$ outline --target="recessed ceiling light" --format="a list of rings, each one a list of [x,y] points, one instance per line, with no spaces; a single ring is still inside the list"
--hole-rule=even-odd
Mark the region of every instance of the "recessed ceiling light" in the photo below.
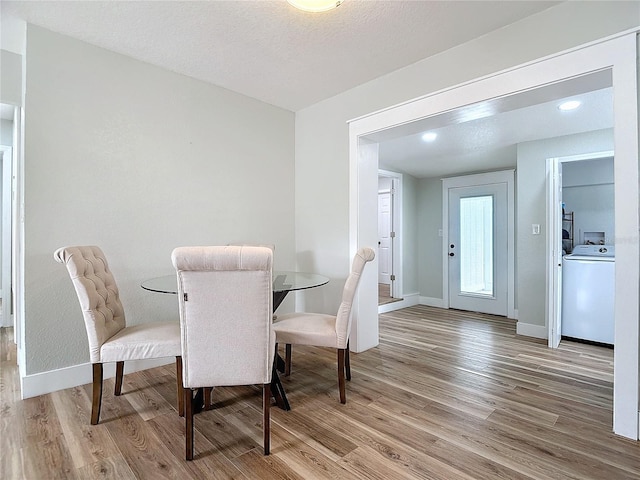
[[[301,10],[314,13],[327,11],[337,7],[341,4],[343,0],[287,0],[289,4]]]
[[[581,105],[581,102],[576,100],[571,100],[573,101],[568,101],[561,104],[557,107],[562,111],[566,111],[573,110],[577,108]]]
[[[422,135],[422,140],[426,142],[430,142],[434,141],[437,137],[437,133],[433,132],[427,132]]]

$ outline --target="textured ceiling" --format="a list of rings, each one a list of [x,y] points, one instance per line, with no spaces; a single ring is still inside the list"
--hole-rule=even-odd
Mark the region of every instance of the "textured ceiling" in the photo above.
[[[561,100],[545,102],[466,122],[444,125],[440,124],[427,130],[438,134],[434,142],[424,142],[421,137],[423,132],[380,142],[379,152],[381,168],[408,173],[418,178],[431,177],[442,177],[465,173],[516,167],[517,145],[521,143],[604,129],[613,128],[613,91],[608,88],[568,97],[582,102],[578,110],[563,112],[557,108]]]
[[[296,111],[403,67],[466,42],[560,3],[556,1],[504,1],[346,0],[338,9],[321,14],[303,13],[288,5],[285,0],[182,1],[20,1],[1,0],[1,48],[18,53],[24,53],[24,22],[28,22],[155,65],[214,84],[292,111]],[[421,177],[433,177],[514,166],[516,145],[520,142],[611,127],[612,109],[610,79],[593,84],[580,86],[566,84],[537,97],[513,96],[507,109],[481,103],[449,114],[451,118],[433,117],[427,123],[417,122],[379,133],[381,165]],[[585,94],[584,108],[563,117],[557,114],[555,99]],[[420,134],[427,129],[439,131],[438,141],[429,144],[420,141]],[[467,121],[480,114],[485,118]]]
[[[379,156],[381,168],[408,173],[418,178],[431,177],[441,177],[465,173],[516,167],[517,145],[521,143],[580,133],[613,128],[613,96],[611,70],[604,70],[508,96],[496,98],[372,134],[368,138],[379,143]],[[582,103],[578,109],[561,112],[557,106],[567,100],[577,100]],[[424,132],[437,133],[436,141],[424,142],[421,137]]]
[[[292,111],[296,111],[395,70],[478,37],[559,3],[543,1],[407,1],[347,0],[337,9],[319,15],[295,10],[285,0],[185,1],[4,1],[0,3],[2,24],[2,48],[19,53],[24,48],[19,25],[25,21],[249,96]]]

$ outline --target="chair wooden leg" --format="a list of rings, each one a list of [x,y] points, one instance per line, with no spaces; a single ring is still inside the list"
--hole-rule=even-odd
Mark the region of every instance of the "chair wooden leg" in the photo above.
[[[210,410],[212,407],[212,395],[213,387],[206,387],[204,388],[203,389],[203,410]]]
[[[115,396],[120,396],[122,387],[123,379],[124,365],[124,361],[116,362],[115,384],[114,393]]]
[[[284,374],[285,376],[289,376],[291,372],[292,349],[292,344],[286,344],[285,347],[285,370]]]
[[[185,415],[184,408],[184,398],[185,398],[183,385],[182,378],[182,356],[176,356],[176,376],[177,398],[177,408],[179,416],[182,417]]]
[[[116,362],[116,385],[114,389],[113,388],[113,393],[116,397],[120,395],[122,392],[122,380],[124,377],[124,362]]]
[[[263,435],[264,455],[270,455],[270,415],[271,393],[270,383],[263,384]]]
[[[187,461],[193,460],[194,446],[194,420],[193,401],[194,403],[192,388],[184,388],[185,421],[185,444],[186,452],[185,457]]]
[[[100,363],[93,363],[93,381],[91,422],[92,425],[97,425],[99,421],[101,406],[102,389],[103,375],[103,365]]]
[[[349,342],[347,342],[347,347],[345,351],[345,361],[346,379],[347,381],[351,381],[350,357],[350,355]]]
[[[340,398],[340,402],[345,405],[346,401],[345,380],[345,349],[337,349],[338,365],[338,378]]]

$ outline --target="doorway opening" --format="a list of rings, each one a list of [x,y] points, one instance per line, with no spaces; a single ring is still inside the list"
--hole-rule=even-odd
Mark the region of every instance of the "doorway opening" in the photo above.
[[[402,201],[402,175],[398,173],[379,169],[378,176],[378,207],[377,211],[378,239],[378,305],[386,311],[393,310],[393,303],[402,301],[403,297],[402,280],[403,273],[402,264]]]
[[[611,75],[614,90],[615,172],[615,236],[619,241],[616,249],[615,326],[613,432],[638,440],[640,361],[639,349],[640,327],[637,321],[640,302],[640,280],[637,273],[640,268],[638,241],[640,198],[638,158],[637,43],[635,31],[605,39],[457,86],[350,121],[350,254],[354,253],[359,245],[375,242],[377,227],[375,220],[365,214],[375,201],[375,181],[378,164],[376,136],[391,129],[419,121],[456,123],[460,121],[461,107],[473,106],[476,113],[504,111],[511,100],[539,103],[540,96],[550,92],[557,86],[572,89],[583,80],[587,82],[600,72]],[[372,313],[377,295],[377,283],[373,273],[364,273],[355,302],[354,330],[358,333],[357,352],[378,344],[373,334],[378,331],[378,318]],[[546,291],[545,284],[549,279],[549,272],[544,272],[545,259],[524,271],[518,263],[519,278],[526,273],[535,291],[526,291],[517,297],[519,321],[526,301],[534,309],[541,307],[545,318],[544,337],[548,320],[545,315]],[[542,211],[538,218],[544,219],[544,157],[542,157],[542,185],[534,202],[526,205],[534,214],[541,205]],[[531,223],[528,229],[518,229],[518,239],[527,232],[532,232],[537,218],[525,218]],[[565,90],[559,99],[573,93]],[[544,236],[541,250],[544,256]],[[518,242],[518,256],[522,253]],[[423,125],[413,128],[424,130]],[[528,295],[541,291],[543,299],[539,294]],[[523,201],[519,193],[519,204]]]
[[[614,345],[614,321],[613,298],[615,291],[615,279],[611,262],[615,262],[615,200],[614,151],[604,151],[585,154],[547,159],[547,182],[548,252],[548,269],[550,276],[548,296],[549,300],[549,318],[548,343],[550,348],[558,348],[562,337]],[[581,265],[583,255],[576,250],[593,249],[597,255],[602,246],[606,251],[602,254],[606,265],[596,258]],[[591,271],[596,272],[597,278],[588,278]],[[591,325],[591,315],[598,324]],[[563,317],[570,322],[563,325]],[[589,293],[591,283],[595,290]],[[596,299],[594,305],[588,304]]]

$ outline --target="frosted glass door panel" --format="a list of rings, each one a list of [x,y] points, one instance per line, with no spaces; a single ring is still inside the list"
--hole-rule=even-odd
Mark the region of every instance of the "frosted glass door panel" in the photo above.
[[[470,294],[494,296],[494,238],[493,231],[494,227],[493,216],[494,196],[487,196],[460,198],[460,245],[459,249],[460,259],[460,286],[461,292]]]

